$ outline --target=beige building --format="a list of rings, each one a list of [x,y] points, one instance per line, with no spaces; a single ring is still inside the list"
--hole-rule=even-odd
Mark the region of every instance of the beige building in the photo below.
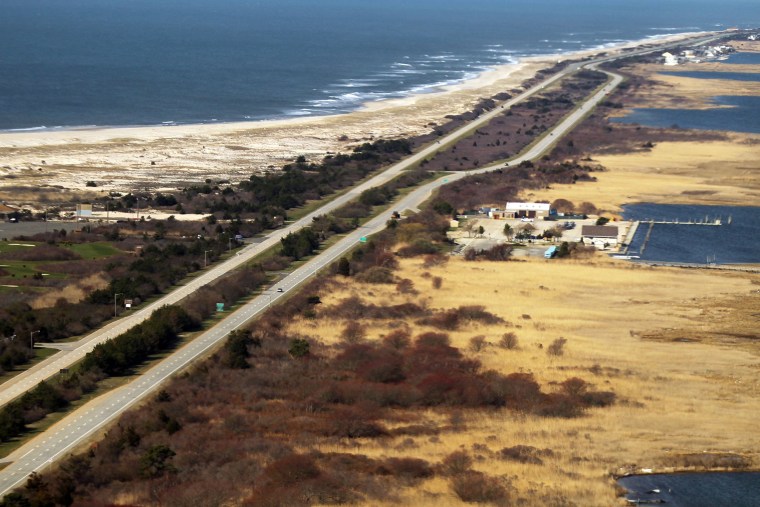
[[[513,202],[507,202],[505,207],[504,218],[541,218],[549,216],[551,211],[549,203],[535,203]]]
[[[581,238],[584,244],[588,245],[592,245],[599,249],[604,249],[608,247],[613,247],[618,245],[618,226],[607,226],[583,225],[581,231]]]

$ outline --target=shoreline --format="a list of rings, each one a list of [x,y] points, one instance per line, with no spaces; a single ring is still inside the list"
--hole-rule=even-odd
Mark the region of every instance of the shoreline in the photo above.
[[[544,54],[518,57],[517,61],[486,68],[480,71],[473,77],[465,77],[451,84],[433,86],[428,92],[397,91],[401,96],[368,101],[360,104],[353,111],[330,114],[273,117],[264,119],[241,121],[214,121],[190,123],[165,122],[153,124],[102,125],[42,126],[8,129],[0,129],[0,148],[21,146],[7,144],[14,141],[21,142],[28,136],[68,137],[74,135],[97,133],[111,133],[113,139],[128,133],[137,133],[142,137],[147,134],[157,135],[156,129],[171,135],[158,137],[174,137],[203,132],[209,134],[304,124],[323,121],[327,119],[352,115],[357,113],[380,112],[391,108],[412,106],[429,97],[434,98],[439,95],[478,90],[495,85],[500,81],[510,78],[513,74],[539,64],[543,69],[554,63],[585,57],[602,52],[621,52],[629,48],[635,48],[651,44],[664,44],[703,35],[722,33],[721,31],[703,31],[656,35],[617,43],[602,44],[591,48],[552,54]],[[67,142],[72,139],[55,139],[59,142]]]
[[[349,151],[359,144],[381,138],[409,138],[428,134],[436,127],[447,122],[449,117],[470,111],[480,100],[521,87],[524,82],[535,77],[537,72],[555,65],[558,61],[588,57],[600,53],[623,53],[628,48],[670,44],[713,32],[689,32],[620,43],[616,46],[557,55],[522,58],[520,62],[501,65],[480,73],[477,77],[433,92],[367,103],[357,111],[327,116],[297,117],[278,120],[161,126],[63,129],[0,133],[0,187],[7,192],[9,202],[20,207],[60,204],[96,199],[111,192],[150,191],[171,192],[205,180],[235,182],[276,169],[302,155],[313,161],[330,154]]]

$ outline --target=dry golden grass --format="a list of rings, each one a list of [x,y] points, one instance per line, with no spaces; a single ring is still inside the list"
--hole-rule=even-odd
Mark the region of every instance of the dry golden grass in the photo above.
[[[692,71],[703,72],[756,72],[759,66],[752,65],[744,66],[728,66],[717,63],[707,64],[685,64],[677,67],[664,67],[660,65],[641,65],[636,67],[636,73],[645,75],[654,81],[654,85],[639,89],[632,103],[627,103],[627,107],[646,107],[684,109],[704,109],[717,107],[712,102],[711,98],[720,95],[751,96],[760,95],[760,84],[756,81],[742,81],[727,79],[704,79],[665,74],[661,72],[681,72]]]
[[[728,141],[688,142],[665,142],[657,144],[652,150],[618,155],[591,155],[608,171],[594,174],[599,181],[569,185],[554,185],[549,189],[529,193],[524,198],[532,200],[552,200],[562,198],[578,203],[585,201],[594,203],[599,209],[616,212],[622,203],[643,202],[721,205],[756,205],[760,200],[760,168],[756,162],[760,157],[760,137],[747,135],[731,135]]]
[[[102,273],[97,273],[60,289],[51,290],[45,293],[31,302],[30,306],[35,309],[54,307],[58,300],[62,298],[69,302],[75,303],[84,300],[86,296],[95,290],[104,288],[108,286],[108,280],[105,279]]]
[[[412,280],[420,295],[399,295],[393,286],[360,286],[348,281],[333,285],[323,297],[324,308],[354,294],[376,304],[396,304],[406,301],[425,302],[432,308],[444,309],[477,303],[509,322],[500,326],[472,325],[450,333],[453,344],[466,350],[470,336],[485,335],[491,344],[479,353],[465,352],[479,359],[485,368],[505,372],[532,372],[545,388],[575,375],[588,380],[599,390],[614,390],[619,401],[612,407],[591,410],[586,416],[575,419],[551,419],[505,411],[462,411],[458,418],[432,410],[421,417],[443,429],[439,435],[352,441],[340,446],[316,446],[323,451],[356,452],[375,457],[415,456],[435,464],[455,450],[467,450],[474,459],[474,469],[511,480],[517,496],[535,504],[611,505],[616,494],[612,474],[644,467],[667,471],[678,465],[673,455],[706,451],[743,453],[760,466],[760,439],[756,431],[756,417],[760,407],[759,344],[747,339],[740,346],[676,341],[671,337],[704,336],[738,318],[750,323],[759,301],[759,275],[643,267],[599,257],[584,261],[468,262],[454,259],[442,266],[426,269],[419,260],[403,260],[398,276]],[[459,503],[445,478],[437,477],[403,493],[405,505],[454,505]],[[347,322],[319,317],[314,320],[293,322],[289,330],[334,343]],[[519,444],[554,451],[541,466],[502,460],[497,451]],[[560,335],[568,340],[563,357],[549,357],[545,346]],[[390,322],[368,322],[367,340],[376,340],[391,329]],[[495,345],[506,330],[518,334],[519,350],[505,350]],[[732,314],[737,297],[755,302],[740,315]],[[426,273],[444,278],[443,286],[435,291]],[[414,335],[429,329],[407,321]],[[659,340],[641,339],[642,334]]]

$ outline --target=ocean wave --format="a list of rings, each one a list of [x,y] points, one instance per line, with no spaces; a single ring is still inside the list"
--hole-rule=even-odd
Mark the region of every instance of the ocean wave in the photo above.
[[[440,55],[424,55],[425,57],[435,61],[461,61],[461,58],[453,54],[442,54]]]
[[[693,26],[688,27],[651,27],[646,30],[653,31],[663,31],[681,33],[697,30],[701,30],[701,27]]]
[[[364,79],[348,79],[342,80],[334,86],[344,88],[364,88],[373,86],[377,85],[378,81],[377,79],[366,78]]]
[[[22,128],[17,128],[1,130],[4,132],[20,132],[41,131],[52,129],[46,126],[38,126],[34,127]]]
[[[290,117],[307,116],[314,114],[314,111],[310,109],[302,108],[301,109],[293,110],[289,110],[285,111],[285,115]]]

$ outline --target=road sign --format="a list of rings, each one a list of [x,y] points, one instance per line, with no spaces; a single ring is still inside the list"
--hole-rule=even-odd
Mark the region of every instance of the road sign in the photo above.
[[[124,301],[124,305],[127,309],[131,308],[132,304],[133,304],[133,300],[129,299],[127,299]]]
[[[216,310],[219,312],[225,311],[224,310],[225,303],[221,302],[222,303],[216,303]]]
[[[362,236],[359,241],[363,243],[366,243],[367,242],[367,238],[366,236]]]
[[[448,178],[444,178],[443,181],[443,183],[447,183],[448,182]]]

